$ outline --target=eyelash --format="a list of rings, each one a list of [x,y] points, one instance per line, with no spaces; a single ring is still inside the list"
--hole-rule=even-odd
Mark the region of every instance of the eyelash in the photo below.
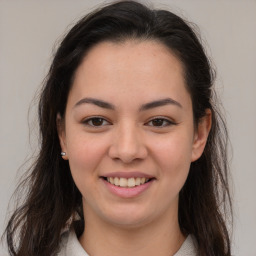
[[[153,118],[149,121],[145,123],[145,125],[157,128],[161,128],[173,125],[177,125],[178,124],[164,117],[157,117]],[[88,126],[98,128],[108,125],[111,125],[111,123],[103,117],[99,116],[94,116],[96,117],[91,117],[86,119],[82,121],[82,123]],[[92,123],[94,121],[100,121],[100,124],[98,125],[96,125]],[[153,122],[155,121],[159,122],[160,120],[160,125],[153,125]],[[152,123],[151,125],[149,124]],[[162,121],[162,125],[161,123]]]
[[[177,125],[177,123],[174,123],[176,122],[170,120],[170,119],[163,117],[156,117],[152,119],[145,124],[147,124],[151,123],[155,121],[161,121],[161,122],[166,124],[162,125],[158,125],[160,126],[156,125],[155,126],[153,125],[148,125],[150,126],[158,128],[163,128],[168,126]]]
[[[86,119],[82,121],[82,123],[88,126],[93,127],[99,128],[103,126],[110,125],[112,124],[103,117],[97,116],[94,117],[91,117]],[[98,121],[100,120],[104,123],[105,122],[107,122],[107,124],[94,125],[93,123],[89,124],[91,123],[89,122]]]

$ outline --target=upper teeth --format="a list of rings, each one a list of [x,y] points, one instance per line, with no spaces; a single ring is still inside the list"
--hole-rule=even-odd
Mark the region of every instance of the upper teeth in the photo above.
[[[111,177],[107,177],[107,181],[114,185],[122,187],[132,187],[136,186],[141,185],[147,182],[149,179],[144,177],[142,178],[136,177],[138,178],[127,178]]]

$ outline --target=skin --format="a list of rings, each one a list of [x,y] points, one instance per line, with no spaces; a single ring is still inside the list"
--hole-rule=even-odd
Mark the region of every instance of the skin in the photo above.
[[[199,123],[197,128],[194,127],[191,97],[187,91],[183,75],[183,68],[181,62],[162,44],[152,41],[129,41],[120,43],[104,42],[97,45],[87,54],[76,72],[74,82],[68,97],[65,119],[57,118],[61,148],[67,154],[63,158],[69,161],[71,172],[74,180],[83,197],[83,205],[85,220],[85,230],[79,241],[84,249],[91,255],[173,255],[180,247],[185,239],[178,226],[178,207],[179,193],[186,180],[191,162],[197,160],[201,155],[204,149],[211,124],[211,114],[208,109],[205,116]],[[155,177],[149,188],[137,196],[130,198],[122,198],[109,191],[100,177],[112,172],[133,172],[140,172]],[[145,109],[145,104],[169,98],[174,101],[161,105]],[[113,105],[111,109],[96,105],[93,101],[88,102],[85,98],[96,99]],[[89,119],[95,116],[99,119]]]

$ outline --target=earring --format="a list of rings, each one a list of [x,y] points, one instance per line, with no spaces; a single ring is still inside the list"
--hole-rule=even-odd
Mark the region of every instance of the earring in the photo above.
[[[65,156],[66,154],[66,152],[61,152],[61,156]]]

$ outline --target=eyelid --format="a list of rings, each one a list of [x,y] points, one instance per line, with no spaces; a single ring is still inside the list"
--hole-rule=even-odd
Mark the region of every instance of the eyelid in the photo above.
[[[89,127],[96,128],[100,128],[108,125],[112,125],[112,123],[104,117],[102,116],[91,116],[89,117],[88,117],[84,119],[83,119],[81,123]],[[102,122],[107,122],[107,124],[99,125],[100,126],[89,124],[88,123],[94,119],[101,119],[104,121]]]
[[[167,117],[163,116],[157,116],[152,118],[144,124],[146,124],[146,125],[156,128],[162,128],[174,125],[177,125],[178,123]],[[164,120],[162,121],[167,122],[167,124],[162,126],[159,126],[147,125],[151,122],[155,120]]]

